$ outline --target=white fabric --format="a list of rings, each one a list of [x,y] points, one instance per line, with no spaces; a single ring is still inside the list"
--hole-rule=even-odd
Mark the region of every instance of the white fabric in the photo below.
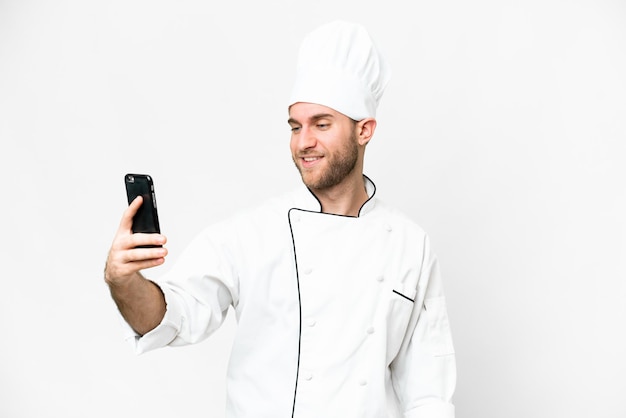
[[[291,94],[289,105],[299,102],[315,103],[329,107],[357,121],[370,117],[375,117],[377,107],[390,77],[390,71],[388,66],[367,32],[361,25],[342,21],[336,21],[321,26],[305,37],[299,49],[296,79]]]
[[[141,338],[134,335],[131,340],[139,353],[169,344],[173,346],[194,343],[206,338],[221,325],[230,306],[234,307],[238,325],[228,370],[227,417],[291,417],[311,417],[372,418],[391,417],[454,418],[454,408],[451,402],[456,380],[455,358],[437,260],[423,231],[410,220],[373,197],[362,207],[359,218],[323,214],[315,197],[303,186],[300,190],[206,229],[191,244],[164,279],[159,281],[166,297],[167,312],[160,326]],[[374,185],[366,178],[369,196],[374,194]]]

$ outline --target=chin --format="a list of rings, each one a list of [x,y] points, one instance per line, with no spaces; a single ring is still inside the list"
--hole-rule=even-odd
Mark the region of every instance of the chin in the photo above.
[[[303,182],[309,189],[317,191],[321,191],[330,189],[339,184],[340,182],[318,177],[314,178],[308,177],[303,176],[302,178]]]
[[[313,189],[317,189],[319,184],[319,180],[312,177],[313,176],[302,175],[301,177],[303,182],[308,188]]]

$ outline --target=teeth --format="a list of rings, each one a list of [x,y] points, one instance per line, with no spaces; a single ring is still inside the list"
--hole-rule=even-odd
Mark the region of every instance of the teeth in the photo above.
[[[304,160],[305,162],[309,162],[314,161],[320,158],[316,157],[305,157]]]

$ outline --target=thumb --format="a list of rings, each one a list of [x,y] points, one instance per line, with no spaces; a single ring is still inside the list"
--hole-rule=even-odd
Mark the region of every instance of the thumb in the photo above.
[[[120,222],[119,229],[121,231],[131,231],[132,227],[133,218],[143,203],[143,196],[137,196],[129,205],[124,212],[122,218]]]

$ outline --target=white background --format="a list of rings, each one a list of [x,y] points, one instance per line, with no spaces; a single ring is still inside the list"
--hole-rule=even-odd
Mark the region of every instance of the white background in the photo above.
[[[210,339],[193,347],[160,350],[138,357],[126,346],[102,274],[105,257],[126,203],[122,176],[128,172],[149,172],[155,179],[162,229],[169,239],[170,265],[199,229],[265,197],[289,190],[300,182],[288,151],[287,101],[300,39],[317,25],[339,18],[363,22],[384,51],[395,74],[379,108],[379,127],[366,156],[366,172],[377,183],[379,196],[409,214],[428,231],[441,261],[458,359],[457,414],[458,418],[626,417],[626,365],[626,195],[626,3],[616,0],[444,1],[430,2],[388,1],[168,1],[0,0],[0,177],[2,197],[0,224],[0,417],[223,417],[225,369],[235,324],[232,318]],[[157,278],[168,265],[148,273]]]

